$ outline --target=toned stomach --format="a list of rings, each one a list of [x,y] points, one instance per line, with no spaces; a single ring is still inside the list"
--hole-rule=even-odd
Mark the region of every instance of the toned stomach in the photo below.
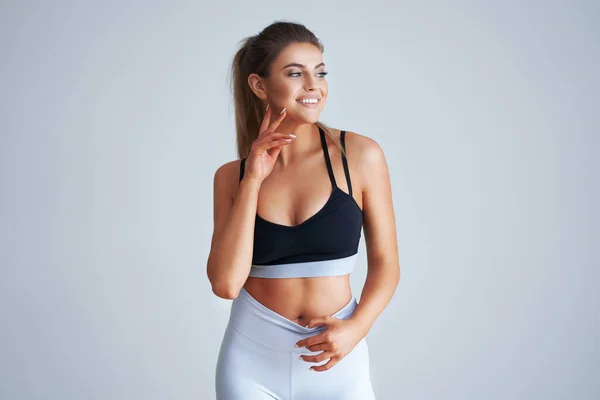
[[[243,286],[251,295],[263,305],[288,319],[300,325],[305,326],[310,318],[331,315],[345,306],[352,298],[350,282],[350,274],[339,276],[316,277],[302,278],[269,278],[249,277]]]

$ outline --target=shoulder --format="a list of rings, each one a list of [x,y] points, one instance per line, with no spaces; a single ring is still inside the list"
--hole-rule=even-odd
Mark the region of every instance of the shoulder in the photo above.
[[[239,182],[241,159],[237,159],[235,160],[229,161],[219,166],[214,173],[214,187],[215,191],[228,193],[232,197],[235,195]]]
[[[374,169],[378,169],[385,166],[385,156],[382,148],[376,140],[363,134],[346,130],[345,139],[345,144],[349,162],[352,161],[358,168],[362,174],[366,175]]]
[[[216,170],[214,174],[215,178],[224,178],[236,176],[239,176],[241,161],[241,159],[237,159],[235,160],[229,161],[219,166]]]

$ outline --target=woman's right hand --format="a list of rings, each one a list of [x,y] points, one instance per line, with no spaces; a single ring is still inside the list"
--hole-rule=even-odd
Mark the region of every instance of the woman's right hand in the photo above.
[[[285,108],[278,118],[270,124],[271,110],[273,109],[269,106],[266,111],[260,127],[259,135],[256,140],[252,143],[250,153],[245,162],[246,168],[243,176],[261,182],[272,172],[274,165],[283,145],[289,144],[295,136],[289,134],[274,132],[286,115]]]

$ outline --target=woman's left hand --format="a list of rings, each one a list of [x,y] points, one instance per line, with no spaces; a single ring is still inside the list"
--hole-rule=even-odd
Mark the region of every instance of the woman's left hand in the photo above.
[[[315,355],[301,355],[303,360],[309,362],[320,362],[326,359],[330,359],[327,363],[317,366],[313,366],[309,369],[316,371],[325,371],[333,367],[351,351],[366,334],[359,323],[351,319],[342,320],[328,315],[324,317],[317,317],[310,319],[306,327],[326,326],[326,330],[317,335],[300,340],[296,343],[297,347],[305,347],[311,351],[323,351],[319,354]]]

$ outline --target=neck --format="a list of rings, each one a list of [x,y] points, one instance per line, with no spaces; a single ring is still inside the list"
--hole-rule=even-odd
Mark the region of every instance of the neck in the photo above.
[[[317,147],[321,148],[321,141],[319,133],[319,129],[316,124],[303,122],[301,123],[296,123],[293,121],[287,121],[283,120],[275,132],[287,133],[291,133],[297,136],[288,144],[283,146],[276,162],[281,166],[286,168],[290,163],[303,157],[308,153],[312,152]]]

